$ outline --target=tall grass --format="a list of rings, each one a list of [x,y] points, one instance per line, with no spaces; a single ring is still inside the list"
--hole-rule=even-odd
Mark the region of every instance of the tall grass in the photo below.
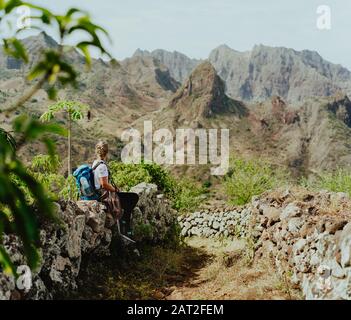
[[[342,192],[346,193],[351,196],[351,171],[344,169],[339,169],[334,172],[320,174],[318,177],[312,180],[302,179],[300,183],[304,187],[315,190],[327,190],[333,192]]]

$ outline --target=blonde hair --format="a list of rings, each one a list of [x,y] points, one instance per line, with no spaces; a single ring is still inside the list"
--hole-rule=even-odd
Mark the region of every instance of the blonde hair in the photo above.
[[[96,144],[95,148],[95,152],[97,156],[101,159],[105,158],[108,152],[108,146],[107,142],[101,141],[100,141]]]

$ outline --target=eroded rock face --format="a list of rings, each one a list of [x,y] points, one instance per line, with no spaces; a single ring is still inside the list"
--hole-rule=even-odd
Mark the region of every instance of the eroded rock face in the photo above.
[[[251,51],[241,52],[232,49],[225,45],[222,45],[211,52],[209,59],[216,69],[221,78],[225,81],[228,95],[235,99],[247,101],[263,101],[275,95],[281,96],[285,100],[289,102],[298,102],[308,97],[317,96],[329,96],[334,94],[341,90],[347,94],[349,93],[351,76],[350,72],[346,69],[338,65],[333,64],[325,60],[316,52],[305,50],[300,52],[295,50],[281,47],[272,47],[261,45],[256,45]]]
[[[221,78],[217,75],[216,71],[209,61],[205,61],[194,70],[184,84],[173,96],[169,103],[168,108],[175,111],[177,115],[176,117],[178,123],[194,123],[201,122],[204,118],[207,119],[219,114],[231,114],[236,117],[244,117],[248,112],[244,104],[228,97],[225,93],[225,84]]]
[[[0,272],[0,300],[19,299],[52,299],[56,297],[63,297],[77,288],[77,278],[81,269],[81,263],[85,256],[91,254],[100,257],[110,255],[110,247],[113,235],[117,233],[116,223],[107,218],[103,205],[95,201],[82,201],[76,202],[69,201],[56,204],[56,215],[61,219],[61,224],[46,224],[41,226],[40,237],[40,244],[41,262],[38,269],[31,272],[32,280],[31,290],[27,291],[18,287],[13,277],[8,276]],[[168,241],[168,237],[177,223],[176,214],[171,208],[167,200],[159,196],[156,185],[140,184],[133,189],[140,195],[140,200],[134,212],[135,216],[133,223],[137,241],[149,241],[153,243]],[[16,267],[26,265],[25,258],[22,251],[20,240],[14,235],[4,235],[4,245]],[[146,225],[147,232],[142,232]]]
[[[265,194],[258,198],[253,198],[251,203],[245,207],[233,208],[219,212],[211,212],[211,210],[196,212],[179,218],[183,236],[224,237],[228,236],[249,238],[255,242],[256,258],[263,256],[274,260],[278,271],[285,274],[289,271],[291,283],[301,289],[306,299],[351,299],[351,201],[345,194],[328,192],[310,193],[304,190],[284,190],[284,191]]]

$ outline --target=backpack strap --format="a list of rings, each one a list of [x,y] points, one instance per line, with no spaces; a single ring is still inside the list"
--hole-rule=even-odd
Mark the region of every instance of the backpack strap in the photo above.
[[[101,160],[102,161],[100,161],[93,166],[92,169],[94,172],[101,164],[105,164],[105,162]]]
[[[101,164],[105,164],[106,166],[107,167],[109,180],[110,180],[112,185],[115,187],[116,187],[116,185],[113,180],[108,166],[105,161],[101,160],[93,166],[92,169],[94,172]]]

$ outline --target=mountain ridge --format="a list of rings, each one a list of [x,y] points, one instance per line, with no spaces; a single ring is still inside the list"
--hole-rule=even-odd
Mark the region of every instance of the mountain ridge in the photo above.
[[[74,147],[73,154],[75,161],[79,161],[82,154],[88,154],[94,140],[104,138],[114,141],[124,129],[139,125],[144,120],[153,120],[159,128],[186,126],[196,128],[229,128],[234,136],[231,147],[234,153],[261,157],[289,168],[298,175],[304,172],[308,174],[313,170],[323,170],[351,164],[351,146],[348,142],[351,136],[351,103],[347,96],[350,73],[346,68],[327,62],[317,53],[307,50],[303,52],[285,48],[275,48],[259,45],[251,51],[237,52],[224,44],[213,51],[209,59],[204,61],[194,61],[177,52],[147,51],[138,50],[133,57],[121,60],[118,67],[112,67],[107,61],[93,60],[91,71],[87,69],[81,54],[69,47],[64,47],[65,56],[78,70],[78,89],[66,88],[60,91],[60,99],[78,100],[91,106],[91,121],[78,124],[77,132],[79,136],[86,135],[87,140]],[[31,85],[24,77],[28,68],[0,54],[0,98],[2,104],[16,98]],[[58,45],[42,33],[41,35],[24,40],[25,45],[36,59],[40,59],[40,51],[48,45]],[[42,89],[26,105],[28,113],[39,116],[50,103]],[[178,72],[183,77],[187,76],[182,84],[171,75]],[[8,125],[10,120],[1,118],[3,124]],[[181,66],[184,58],[187,66]],[[311,93],[318,93],[314,98]],[[305,82],[300,81],[305,76]]]

